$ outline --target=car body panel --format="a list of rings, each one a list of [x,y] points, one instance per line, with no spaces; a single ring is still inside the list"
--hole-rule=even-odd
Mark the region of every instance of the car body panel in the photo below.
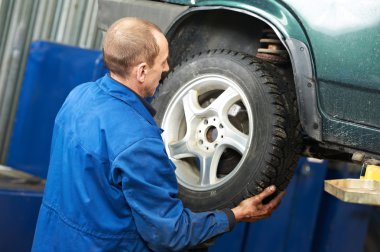
[[[99,29],[105,30],[114,22],[119,19],[128,16],[144,18],[157,25],[163,32],[167,32],[170,27],[178,15],[179,15],[189,8],[189,6],[173,4],[167,4],[157,1],[152,1],[142,0],[138,1],[134,0],[99,0],[98,3],[99,12],[98,10],[97,23]]]
[[[376,0],[368,1],[338,0],[334,1],[324,0],[318,1],[284,0],[301,21],[307,34],[313,55],[318,86],[319,109],[323,119],[323,140],[368,151],[379,152],[380,144],[380,117],[378,113],[380,109],[380,7],[380,2]]]

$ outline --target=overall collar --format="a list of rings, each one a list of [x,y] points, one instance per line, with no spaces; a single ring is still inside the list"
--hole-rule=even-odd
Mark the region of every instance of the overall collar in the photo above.
[[[102,77],[98,83],[99,87],[114,98],[121,100],[129,105],[134,109],[148,121],[155,126],[155,122],[153,118],[156,112],[154,108],[144,99],[132,90],[126,86],[115,80],[107,73],[104,77]]]

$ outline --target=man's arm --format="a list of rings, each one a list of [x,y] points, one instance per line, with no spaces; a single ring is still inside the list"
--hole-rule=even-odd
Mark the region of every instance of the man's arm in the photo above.
[[[175,173],[175,168],[167,156],[161,139],[150,138],[141,140],[120,153],[113,163],[113,168],[117,183],[121,182],[126,201],[131,208],[133,217],[138,232],[152,250],[164,249],[175,250],[180,250],[191,247],[220,234],[230,231],[230,223],[225,212],[221,211],[215,211],[195,213],[183,207],[182,203],[178,198],[178,191]],[[266,205],[262,205],[262,200],[274,192],[268,189],[258,195],[245,200],[237,207],[232,209],[236,221],[254,221],[268,216],[278,204],[281,198],[282,194]]]
[[[137,142],[120,153],[113,162],[113,180],[115,184],[121,184],[124,195],[127,203],[131,209],[133,218],[139,235],[146,241],[148,246],[153,250],[182,250],[196,245],[215,236],[223,233],[229,231],[229,223],[226,214],[222,211],[214,211],[198,213],[194,213],[188,209],[184,208],[182,203],[178,197],[178,189],[174,166],[168,157],[161,139],[151,138],[147,138]]]

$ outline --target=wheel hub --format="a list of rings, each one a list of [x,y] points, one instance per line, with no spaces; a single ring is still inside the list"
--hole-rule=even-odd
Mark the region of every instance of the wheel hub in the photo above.
[[[212,116],[214,117],[209,117],[204,119],[199,122],[197,129],[197,135],[196,133],[197,139],[198,147],[202,150],[206,152],[214,152],[218,145],[218,144],[223,137],[223,133],[224,133],[222,124],[220,122],[217,116]]]

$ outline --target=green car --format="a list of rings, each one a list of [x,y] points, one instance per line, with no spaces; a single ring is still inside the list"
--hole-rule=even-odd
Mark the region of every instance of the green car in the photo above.
[[[158,111],[156,121],[164,130],[163,137],[168,154],[175,164],[180,196],[186,206],[196,211],[218,209],[235,205],[245,198],[258,193],[271,184],[275,184],[280,190],[284,190],[292,176],[300,154],[321,158],[363,162],[368,159],[380,159],[380,1],[325,0],[319,1],[295,0],[169,0],[164,1],[132,0],[99,0],[99,27],[105,29],[120,17],[131,16],[147,19],[158,25],[167,36],[169,43],[171,72],[165,77],[156,94],[153,104]]]

